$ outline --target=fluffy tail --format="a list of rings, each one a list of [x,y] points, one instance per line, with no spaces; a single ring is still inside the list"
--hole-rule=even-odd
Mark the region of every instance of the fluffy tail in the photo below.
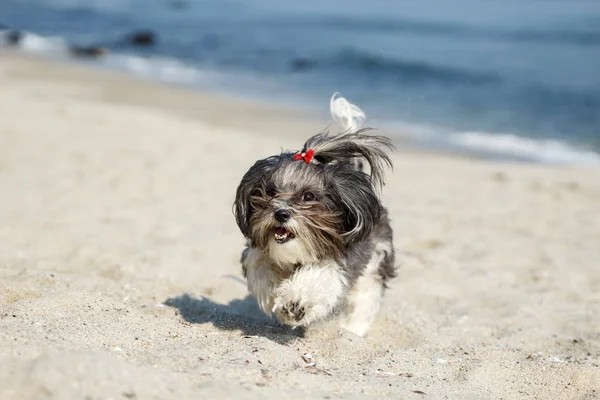
[[[388,137],[380,135],[372,135],[364,134],[370,130],[362,127],[366,118],[364,112],[357,106],[350,103],[336,92],[332,97],[330,103],[330,109],[332,117],[344,130],[341,134],[331,136],[326,131],[309,138],[304,144],[302,153],[312,150],[314,155],[313,162],[322,164],[339,163],[351,163],[357,169],[364,172],[365,166],[363,162],[367,164],[372,181],[375,185],[380,186],[384,184],[384,173],[385,167],[392,168],[392,161],[387,152],[395,148]]]
[[[334,121],[336,121],[342,128],[346,132],[357,132],[362,126],[366,119],[365,113],[357,106],[348,102],[348,101],[337,92],[331,97],[330,104],[330,112]]]

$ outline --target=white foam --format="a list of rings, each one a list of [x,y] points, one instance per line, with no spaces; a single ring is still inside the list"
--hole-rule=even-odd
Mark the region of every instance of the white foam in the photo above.
[[[23,37],[19,43],[19,46],[23,51],[33,53],[42,53],[49,54],[66,53],[67,49],[67,46],[63,38],[57,37],[46,37],[27,32]]]
[[[452,132],[436,127],[392,123],[388,125],[408,135],[417,142],[440,149],[450,149],[475,152],[482,155],[527,160],[555,164],[577,164],[600,165],[600,154],[591,150],[578,148],[568,143],[557,140],[528,138],[509,133],[495,133],[471,131],[467,132]],[[201,69],[181,61],[164,57],[145,57],[129,54],[109,53],[98,60],[99,64],[108,68],[126,71],[145,78],[178,84],[215,86],[222,89],[232,85],[236,87],[245,86],[260,87],[264,89],[270,82],[263,79],[252,81],[252,75],[239,76],[234,73],[227,74],[221,71]],[[17,46],[24,51],[54,57],[68,57],[68,47],[64,39],[57,37],[46,37],[23,31],[23,37]],[[0,31],[0,46],[8,45],[6,35],[9,31]]]
[[[42,36],[28,32],[20,32],[21,37],[17,44],[13,44],[9,43],[8,36],[11,32],[8,30],[2,30],[0,33],[0,46],[13,46],[25,52],[48,55],[55,55],[62,56],[66,54],[67,50],[67,46],[65,40],[59,37],[48,37]]]
[[[576,148],[566,143],[557,140],[543,139],[533,139],[519,136],[512,134],[495,134],[480,132],[464,132],[460,133],[451,134],[450,140],[464,148],[472,150],[492,153],[554,164],[577,164],[600,165],[600,154],[589,150]]]
[[[594,165],[600,165],[600,153],[588,149],[580,148],[563,141],[551,139],[537,139],[525,137],[510,133],[469,131],[460,132],[454,131],[449,131],[439,127],[394,123],[388,123],[393,130],[403,132],[408,139],[424,145],[442,150],[453,150],[473,153],[496,158],[514,159],[553,164]]]
[[[98,59],[99,64],[108,68],[126,71],[145,78],[173,83],[189,84],[198,83],[203,74],[201,70],[178,60],[164,57],[145,57],[127,54],[110,53]],[[67,42],[59,37],[47,37],[24,31],[21,38],[16,47],[24,52],[54,57],[67,57],[69,52]],[[8,46],[9,42],[7,38],[9,31],[0,31],[0,46]]]
[[[101,64],[107,67],[126,71],[145,78],[163,81],[173,83],[190,84],[199,82],[203,75],[201,70],[174,59],[159,57],[142,57],[133,55],[119,54],[110,54],[100,60]]]

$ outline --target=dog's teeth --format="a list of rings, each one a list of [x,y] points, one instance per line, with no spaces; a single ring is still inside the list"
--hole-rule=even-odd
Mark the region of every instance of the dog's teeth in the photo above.
[[[276,240],[283,240],[287,238],[288,237],[288,233],[282,234],[275,233],[274,236]]]

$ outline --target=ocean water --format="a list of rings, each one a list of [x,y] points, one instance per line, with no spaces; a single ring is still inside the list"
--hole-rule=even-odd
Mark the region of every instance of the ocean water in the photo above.
[[[156,0],[0,0],[0,25],[29,32],[22,44],[23,50],[57,56],[66,55],[66,44],[105,46],[110,53],[97,61],[100,65],[125,70],[142,76],[212,90],[232,92],[247,96],[327,110],[329,97],[337,90],[362,108],[370,119],[381,125],[398,128],[415,144],[441,149],[470,151],[489,156],[555,163],[584,163],[600,165],[600,2],[589,0],[477,0],[371,1],[339,0],[293,2],[270,0]],[[157,45],[139,49],[124,42],[125,34],[147,28],[160,35]]]

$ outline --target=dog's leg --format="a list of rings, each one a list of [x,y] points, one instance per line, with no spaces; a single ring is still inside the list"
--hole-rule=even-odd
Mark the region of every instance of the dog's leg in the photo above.
[[[262,252],[255,248],[247,247],[242,254],[241,260],[243,273],[247,280],[248,291],[255,297],[261,309],[270,317],[272,313],[274,290],[278,282],[278,277],[273,272],[271,268],[265,262]]]
[[[330,315],[342,298],[348,283],[344,274],[336,263],[331,262],[319,265],[305,265],[296,270],[290,278],[283,281],[280,286],[276,289],[273,310],[279,322],[294,327],[308,325],[315,321],[323,319]]]
[[[341,325],[343,328],[359,336],[364,336],[369,329],[373,321],[379,310],[381,300],[385,287],[386,272],[389,264],[393,262],[393,255],[390,242],[381,242],[376,245],[371,257],[364,270],[362,275],[358,278],[354,286],[347,296],[348,310],[348,315],[342,320]]]

